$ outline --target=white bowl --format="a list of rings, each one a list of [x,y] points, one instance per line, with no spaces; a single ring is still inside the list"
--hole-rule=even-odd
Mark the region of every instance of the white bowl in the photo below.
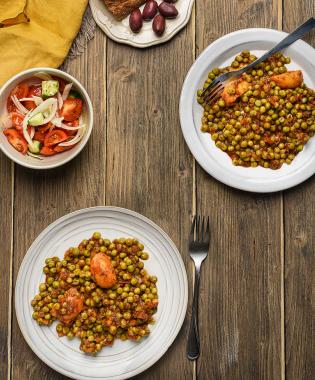
[[[83,111],[82,116],[86,125],[86,129],[82,140],[73,148],[67,151],[51,156],[45,157],[41,160],[22,154],[13,148],[8,142],[6,137],[1,130],[0,135],[0,148],[4,154],[16,163],[28,168],[37,169],[49,169],[58,167],[68,162],[78,155],[87,143],[91,133],[93,125],[93,107],[89,96],[80,82],[67,73],[57,69],[49,68],[33,68],[24,71],[16,75],[7,81],[0,89],[0,118],[7,113],[7,98],[16,85],[32,77],[39,72],[44,72],[54,76],[59,77],[69,82],[73,83],[74,89],[78,91],[81,95],[83,100]]]

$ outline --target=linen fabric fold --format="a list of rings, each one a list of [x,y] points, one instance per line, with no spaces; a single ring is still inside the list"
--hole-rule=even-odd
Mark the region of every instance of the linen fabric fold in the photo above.
[[[1,52],[0,69],[0,86],[11,77],[19,72],[32,67],[59,67],[66,57],[73,41],[79,30],[88,1],[89,0],[0,0],[0,48]],[[24,13],[26,17],[16,17]]]

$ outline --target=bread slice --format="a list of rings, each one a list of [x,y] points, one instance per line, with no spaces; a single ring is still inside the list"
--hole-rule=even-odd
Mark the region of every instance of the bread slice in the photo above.
[[[122,20],[126,17],[135,9],[139,7],[144,4],[147,0],[104,0],[105,5],[108,9],[118,21]]]

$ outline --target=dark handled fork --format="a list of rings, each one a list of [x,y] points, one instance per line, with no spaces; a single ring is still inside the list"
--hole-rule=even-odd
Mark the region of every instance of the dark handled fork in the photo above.
[[[270,50],[262,56],[248,65],[240,69],[227,72],[221,75],[214,80],[208,87],[204,89],[200,96],[206,104],[210,105],[221,95],[227,83],[233,78],[238,78],[242,74],[246,72],[250,69],[254,67],[258,64],[264,61],[271,56],[287,47],[299,39],[313,28],[315,27],[315,19],[312,17],[303,24],[299,26],[296,30],[291,33]]]
[[[192,223],[189,239],[189,254],[195,265],[195,275],[194,292],[192,310],[192,314],[190,324],[187,346],[187,356],[190,360],[194,360],[198,358],[200,353],[200,345],[198,325],[198,303],[199,293],[200,271],[203,260],[204,261],[208,254],[210,238],[209,222],[209,218],[202,218],[199,216],[195,216]]]

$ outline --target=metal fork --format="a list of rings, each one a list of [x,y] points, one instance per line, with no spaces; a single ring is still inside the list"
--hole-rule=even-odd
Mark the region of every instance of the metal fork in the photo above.
[[[209,222],[209,218],[202,218],[195,216],[192,223],[189,239],[189,254],[195,265],[195,275],[194,292],[192,310],[192,314],[190,324],[187,346],[187,356],[190,360],[194,360],[198,358],[200,353],[200,344],[198,326],[198,303],[199,293],[200,271],[203,260],[204,261],[208,254],[210,238]]]
[[[209,105],[215,101],[219,97],[223,91],[225,86],[232,78],[236,78],[267,59],[274,54],[282,50],[290,45],[300,38],[310,30],[315,27],[315,19],[312,17],[282,40],[275,46],[261,57],[242,68],[238,70],[228,72],[223,74],[218,77],[202,92],[200,96],[204,101],[205,103]]]

